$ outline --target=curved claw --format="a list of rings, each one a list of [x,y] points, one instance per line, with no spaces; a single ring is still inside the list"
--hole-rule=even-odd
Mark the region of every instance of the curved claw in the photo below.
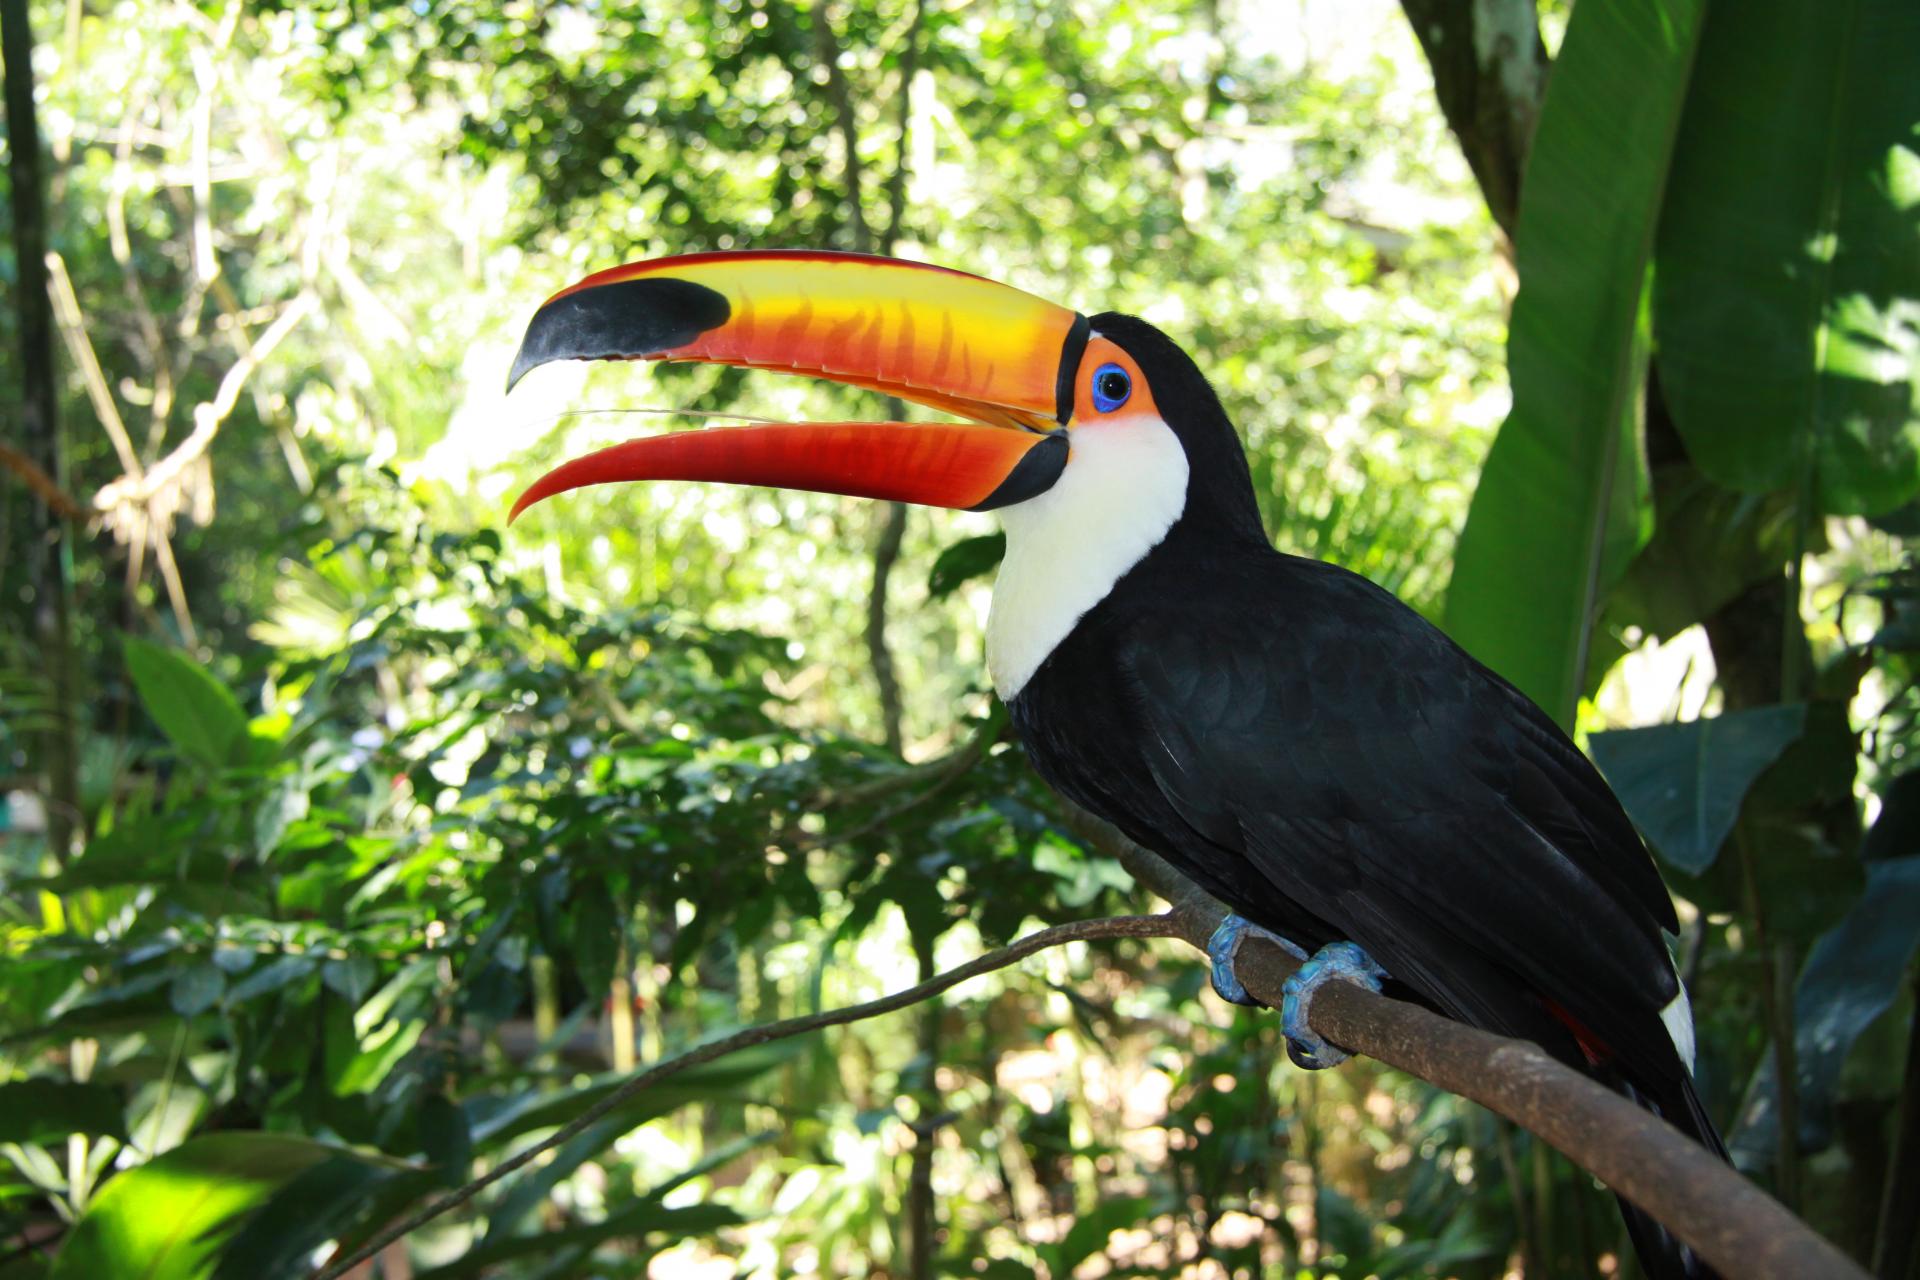
[[[1284,982],[1283,1027],[1291,1060],[1302,1069],[1317,1070],[1335,1066],[1352,1056],[1324,1039],[1310,1026],[1309,1015],[1313,993],[1329,981],[1347,981],[1378,993],[1386,973],[1360,946],[1348,940],[1326,945]]]
[[[1248,992],[1237,976],[1234,967],[1239,949],[1249,935],[1264,937],[1298,960],[1307,961],[1307,953],[1294,943],[1235,914],[1228,914],[1210,937],[1206,947],[1211,963],[1211,978],[1214,989],[1221,998],[1235,1004],[1258,1007],[1263,1004]]]

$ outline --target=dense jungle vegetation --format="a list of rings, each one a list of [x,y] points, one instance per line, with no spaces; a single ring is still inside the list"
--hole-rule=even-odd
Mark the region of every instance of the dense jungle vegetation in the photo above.
[[[533,306],[587,271],[677,251],[776,246],[869,250],[966,268],[1080,309],[1142,314],[1194,352],[1243,432],[1275,545],[1353,567],[1421,609],[1578,733],[1648,837],[1681,904],[1680,960],[1700,1022],[1700,1085],[1743,1170],[1885,1280],[1920,1275],[1920,1057],[1913,1045],[1920,906],[1920,782],[1915,779],[1920,430],[1920,24],[1910,0],[1284,0],[587,0],[571,5],[302,0],[7,0],[6,422],[0,488],[0,1278],[307,1276],[410,1208],[546,1137],[639,1067],[738,1027],[893,992],[1041,925],[1152,907],[1108,847],[1031,774],[984,677],[981,633],[1000,544],[992,518],[772,491],[659,484],[593,490],[505,525],[511,498],[547,465],[586,447],[730,415],[875,417],[854,392],[714,367],[561,366],[501,385]],[[366,1277],[1626,1276],[1634,1271],[1609,1194],[1522,1129],[1367,1059],[1312,1075],[1288,1066],[1275,1016],[1219,1002],[1190,947],[1129,940],[1057,947],[902,1012],[729,1055],[648,1091],[355,1274]],[[40,189],[19,176],[28,24]]]

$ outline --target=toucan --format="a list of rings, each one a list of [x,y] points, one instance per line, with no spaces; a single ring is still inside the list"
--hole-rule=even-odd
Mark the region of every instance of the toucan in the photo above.
[[[768,423],[677,432],[629,441],[561,464],[522,494],[511,513],[581,485],[640,480],[732,481],[997,513],[1007,535],[987,629],[988,672],[1037,771],[1052,787],[1168,860],[1232,910],[1209,948],[1216,990],[1245,1004],[1233,957],[1250,930],[1266,934],[1306,963],[1288,985],[1282,1025],[1295,1062],[1316,1069],[1345,1057],[1309,1026],[1311,992],[1330,979],[1390,989],[1478,1028],[1531,1041],[1642,1103],[1724,1157],[1692,1078],[1693,1028],[1687,996],[1669,952],[1676,911],[1645,844],[1599,773],[1548,714],[1387,591],[1342,567],[1277,552],[1266,538],[1242,442],[1195,361],[1150,323],[1119,313],[1084,315],[1011,287],[951,269],[872,256],[805,251],[740,251],[673,256],[602,270],[553,296],[533,315],[508,380],[559,359],[699,361],[801,374],[888,394],[941,412],[946,422]],[[1654,1280],[1712,1274],[1655,1221],[1623,1201],[1631,1236]]]

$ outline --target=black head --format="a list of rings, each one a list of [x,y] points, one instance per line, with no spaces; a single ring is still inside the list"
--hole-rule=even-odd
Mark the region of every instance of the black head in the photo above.
[[[1189,461],[1188,496],[1184,524],[1266,540],[1243,443],[1213,389],[1192,359],[1172,340],[1149,323],[1135,317],[1109,312],[1091,317],[1092,332],[1110,339],[1133,359],[1150,386],[1154,404],[1183,447]]]

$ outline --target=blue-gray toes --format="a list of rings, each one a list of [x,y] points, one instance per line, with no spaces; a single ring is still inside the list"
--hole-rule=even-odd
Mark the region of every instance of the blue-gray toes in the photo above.
[[[1308,1018],[1313,994],[1328,981],[1347,981],[1379,993],[1386,972],[1360,947],[1349,940],[1327,944],[1283,983],[1283,1031],[1291,1060],[1302,1069],[1317,1070],[1337,1065],[1351,1056],[1313,1031]]]
[[[1214,932],[1206,945],[1211,962],[1212,986],[1221,998],[1235,1004],[1260,1007],[1261,1002],[1249,994],[1235,973],[1234,964],[1240,947],[1249,935],[1266,938],[1294,957],[1303,961],[1307,959],[1305,951],[1292,942],[1237,915],[1228,914]]]

